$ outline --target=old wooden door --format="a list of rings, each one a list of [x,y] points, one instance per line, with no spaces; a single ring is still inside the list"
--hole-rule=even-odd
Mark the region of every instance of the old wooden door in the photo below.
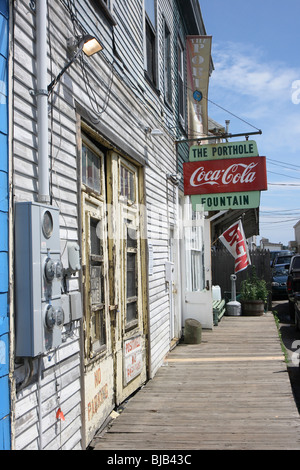
[[[138,168],[114,152],[108,151],[103,153],[94,142],[84,137],[82,144],[82,252],[84,307],[84,408],[85,438],[87,444],[115,406],[123,401],[146,380],[146,348],[144,295],[142,281],[142,242],[141,238],[140,181]]]
[[[110,261],[113,268],[111,274],[111,288],[112,302],[115,314],[115,340],[114,344],[116,381],[116,403],[120,403],[140,386],[146,379],[146,338],[145,331],[146,327],[145,306],[145,285],[142,281],[145,263],[142,232],[143,218],[143,211],[140,202],[140,189],[143,184],[138,168],[117,154],[112,152],[108,168],[110,185],[108,195],[111,210],[109,242],[110,246]]]
[[[113,408],[115,403],[114,382],[114,366],[112,342],[111,323],[109,304],[109,268],[107,230],[107,222],[104,153],[99,150],[92,142],[85,138],[82,143],[82,190],[81,194],[82,204],[82,271],[84,316],[83,321],[84,343],[84,402],[83,411],[85,444],[87,445]]]

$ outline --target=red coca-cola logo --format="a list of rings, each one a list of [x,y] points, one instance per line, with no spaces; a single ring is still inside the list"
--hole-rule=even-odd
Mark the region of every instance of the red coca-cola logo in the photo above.
[[[265,157],[243,157],[245,158],[215,160],[192,162],[184,163],[184,191],[186,195],[234,192],[265,190],[267,189],[266,167],[266,161]]]

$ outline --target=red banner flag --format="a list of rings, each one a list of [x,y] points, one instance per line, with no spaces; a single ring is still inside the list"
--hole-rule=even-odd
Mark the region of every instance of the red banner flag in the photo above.
[[[225,246],[235,259],[235,273],[239,272],[245,269],[251,262],[249,254],[245,236],[241,221],[239,221],[229,227],[219,238]]]

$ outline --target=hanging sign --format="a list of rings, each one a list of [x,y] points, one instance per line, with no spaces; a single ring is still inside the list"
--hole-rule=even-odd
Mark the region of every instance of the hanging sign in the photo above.
[[[240,220],[239,221],[230,226],[227,230],[223,232],[219,238],[220,240],[235,259],[235,273],[239,272],[245,269],[251,262],[249,254],[245,236],[242,224]]]
[[[189,161],[210,160],[215,159],[232,158],[236,158],[254,156],[259,156],[257,145],[255,141],[251,140],[252,141],[227,142],[223,143],[193,146],[190,147],[189,156]]]
[[[207,135],[208,129],[208,118],[207,101],[209,77],[210,68],[211,48],[212,36],[187,36],[186,46],[187,56],[187,94],[188,120],[189,138],[193,138],[196,136]]]
[[[260,191],[250,191],[248,192],[220,193],[216,194],[192,195],[191,197],[192,207],[194,211],[202,210],[207,211],[215,211],[233,209],[250,209],[259,207],[260,203]]]
[[[184,195],[226,193],[235,192],[267,190],[266,161],[266,157],[245,157],[241,158],[188,162],[183,164],[184,174]]]
[[[199,195],[192,195],[191,199],[193,210],[198,210],[213,211],[233,209],[250,209],[259,207],[260,203],[260,191],[251,191],[247,192],[243,191],[243,192],[211,194]],[[216,159],[237,158],[253,156],[257,156],[259,155],[256,141],[252,140],[246,141],[236,141],[232,142],[216,143],[205,145],[196,145],[190,147],[189,156],[189,161],[199,161]]]

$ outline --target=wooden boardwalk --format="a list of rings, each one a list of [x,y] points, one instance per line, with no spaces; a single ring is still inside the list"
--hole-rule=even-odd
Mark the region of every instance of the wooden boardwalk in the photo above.
[[[213,331],[203,331],[201,345],[189,345],[181,344],[171,351],[155,377],[151,380],[131,398],[117,418],[113,420],[107,428],[96,436],[91,445],[97,450],[261,450],[300,450],[300,419],[294,399],[273,315],[269,312],[262,317],[225,317]]]

